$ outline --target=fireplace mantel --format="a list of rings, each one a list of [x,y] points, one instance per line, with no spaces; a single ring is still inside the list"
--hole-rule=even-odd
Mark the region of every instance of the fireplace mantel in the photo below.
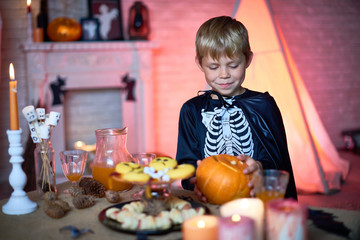
[[[33,43],[29,44],[29,43],[23,45],[23,49],[27,52],[38,51],[49,51],[47,52],[56,51],[62,51],[66,50],[75,51],[102,50],[149,50],[157,48],[158,46],[157,42],[141,41],[120,41],[112,42],[108,41],[104,42],[99,41],[97,42],[53,42]]]
[[[76,90],[116,88],[127,88],[123,80],[126,75],[136,82],[134,92],[136,97],[136,101],[126,100],[127,94],[122,94],[123,125],[129,128],[127,147],[130,152],[149,152],[155,150],[153,138],[154,134],[153,77],[153,50],[158,48],[158,44],[150,41],[132,41],[100,42],[57,42],[25,44],[23,48],[26,58],[26,64],[28,83],[29,102],[34,104],[39,103],[46,107],[46,112],[55,111],[64,114],[63,104],[54,104],[54,95],[50,88],[51,84],[56,84],[58,76],[66,80],[66,85],[60,89],[65,90]],[[65,137],[63,116],[52,134],[52,141],[57,158],[60,151],[65,150]],[[61,172],[61,166],[57,162],[57,170]]]

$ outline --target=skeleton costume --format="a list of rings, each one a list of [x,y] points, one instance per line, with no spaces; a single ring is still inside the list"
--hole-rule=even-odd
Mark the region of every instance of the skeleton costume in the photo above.
[[[236,156],[242,154],[248,155],[254,159],[261,162],[264,169],[279,169],[287,171],[290,175],[289,182],[285,197],[291,197],[297,200],[297,195],[292,168],[288,151],[284,126],[280,112],[273,97],[267,92],[262,93],[246,89],[243,94],[227,98],[221,96],[218,92],[212,91],[204,91],[204,94],[200,95],[189,100],[183,105],[180,112],[177,154],[176,158],[179,164],[186,163],[193,164],[196,168],[196,161],[200,160],[212,155],[223,154],[227,154]],[[182,184],[185,189],[193,190],[194,186],[187,180],[182,180]],[[211,94],[217,95],[219,99],[212,99]]]

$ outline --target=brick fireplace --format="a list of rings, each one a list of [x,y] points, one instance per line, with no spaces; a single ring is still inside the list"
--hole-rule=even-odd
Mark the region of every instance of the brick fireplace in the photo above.
[[[125,41],[121,42],[84,42],[44,43],[28,44],[24,45],[28,83],[29,102],[34,105],[38,103],[46,107],[46,112],[56,111],[62,114],[59,124],[53,131],[51,139],[55,152],[57,172],[63,173],[58,158],[60,151],[72,147],[74,139],[85,141],[89,144],[94,143],[95,135],[94,130],[99,128],[128,127],[127,149],[132,152],[154,151],[153,87],[152,52],[157,46],[155,42],[141,41]],[[80,125],[72,124],[76,120],[83,120]],[[80,129],[91,132],[79,133]],[[103,113],[107,108],[111,112]]]

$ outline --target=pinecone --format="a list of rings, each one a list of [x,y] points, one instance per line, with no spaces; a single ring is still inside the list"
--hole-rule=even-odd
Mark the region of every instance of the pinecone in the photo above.
[[[145,206],[144,209],[144,213],[146,213],[153,216],[157,216],[160,212],[168,209],[168,207],[166,203],[162,200],[158,199],[151,199],[144,201]]]
[[[43,207],[44,212],[49,216],[52,218],[58,218],[56,219],[63,217],[65,215],[65,211],[63,210],[61,206],[53,202],[46,202]]]
[[[47,192],[44,194],[44,198],[45,202],[55,202],[53,201],[57,200],[57,194],[54,192]]]
[[[105,192],[105,196],[108,201],[108,202],[112,203],[116,203],[120,201],[120,196],[118,192],[112,190],[108,190]]]
[[[75,196],[83,195],[85,194],[85,190],[81,187],[77,186],[71,186],[73,187],[69,188],[69,193],[70,193],[72,197],[77,197]]]
[[[98,181],[92,178],[88,177],[85,177],[80,180],[79,185],[81,187],[84,189],[86,195],[91,195],[96,197],[101,198],[105,196],[105,192],[106,190],[104,186]]]
[[[67,202],[63,200],[55,200],[54,203],[58,205],[62,208],[65,213],[71,210],[71,208],[68,202]]]
[[[78,209],[82,209],[91,207],[91,206],[95,205],[95,201],[93,196],[85,195],[80,195],[72,199],[72,202],[75,208],[76,207]]]

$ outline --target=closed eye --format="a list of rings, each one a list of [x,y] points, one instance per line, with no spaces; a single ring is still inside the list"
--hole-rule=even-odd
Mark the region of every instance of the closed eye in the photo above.
[[[211,70],[215,70],[219,67],[217,66],[212,65],[212,66],[207,67]]]

